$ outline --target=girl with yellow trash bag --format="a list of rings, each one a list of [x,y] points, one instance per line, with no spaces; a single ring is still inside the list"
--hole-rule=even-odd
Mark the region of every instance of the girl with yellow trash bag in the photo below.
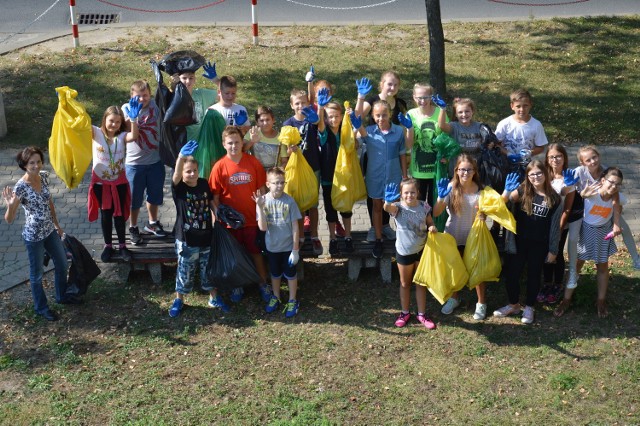
[[[418,182],[412,178],[405,178],[399,184],[391,183],[386,184],[383,209],[395,218],[397,227],[396,236],[396,259],[401,280],[400,293],[401,311],[395,322],[395,327],[404,327],[410,319],[410,294],[412,281],[424,248],[428,233],[438,233],[431,215],[431,208],[426,201],[418,200]],[[426,287],[419,284],[416,288],[416,302],[418,306],[417,320],[428,329],[436,329],[436,324],[426,314]],[[399,198],[401,202],[395,202]]]
[[[436,217],[443,213],[445,209],[449,215],[444,232],[450,234],[455,238],[461,255],[464,253],[467,240],[473,224],[478,214],[478,204],[480,193],[483,187],[479,176],[477,162],[470,154],[462,153],[458,158],[454,170],[454,177],[451,183],[444,177],[437,182],[438,195],[433,212]],[[475,286],[478,299],[473,317],[477,320],[484,320],[487,308],[485,294],[486,283],[482,282]],[[460,304],[460,299],[456,290],[443,306],[441,312],[446,315],[451,314]],[[486,216],[480,212],[480,219],[484,222]]]

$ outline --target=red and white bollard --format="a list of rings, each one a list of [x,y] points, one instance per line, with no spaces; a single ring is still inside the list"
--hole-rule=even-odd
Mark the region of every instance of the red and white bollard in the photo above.
[[[79,36],[78,25],[75,13],[75,0],[71,0],[69,1],[70,7],[70,12],[72,28],[73,36],[73,44],[74,48],[80,47],[79,46]]]
[[[253,41],[253,45],[258,45],[258,30],[257,15],[256,8],[257,4],[257,0],[252,0],[252,21]]]

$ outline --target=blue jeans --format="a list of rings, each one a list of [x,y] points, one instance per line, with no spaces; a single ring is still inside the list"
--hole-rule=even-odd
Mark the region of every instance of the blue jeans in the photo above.
[[[209,259],[210,247],[190,247],[184,242],[177,240],[175,242],[176,252],[178,256],[178,264],[176,274],[176,284],[175,288],[176,292],[183,295],[188,294],[193,290],[196,271],[199,266],[201,287],[204,291],[211,291],[214,287],[210,282],[207,275],[207,267]]]
[[[67,286],[67,270],[68,266],[66,254],[61,240],[56,230],[51,233],[43,240],[35,242],[24,241],[27,251],[30,264],[30,276],[31,290],[34,303],[34,309],[36,313],[41,314],[45,312],[49,309],[46,296],[42,286],[42,281],[44,270],[43,262],[45,250],[54,262],[54,274],[55,298],[58,303],[62,302],[65,298],[65,294]]]

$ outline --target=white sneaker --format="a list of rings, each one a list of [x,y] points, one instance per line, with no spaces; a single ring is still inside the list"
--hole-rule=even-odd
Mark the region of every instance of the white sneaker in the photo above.
[[[633,260],[633,265],[634,269],[639,270],[640,270],[640,257],[637,258]]]
[[[521,322],[525,324],[529,324],[533,323],[534,319],[534,314],[535,310],[533,307],[529,306],[525,306],[521,320]]]
[[[376,228],[372,227],[368,230],[367,237],[367,241],[370,242],[375,242],[376,240],[375,229]]]
[[[487,305],[485,304],[477,303],[476,306],[475,311],[473,316],[474,320],[484,320],[486,316]]]
[[[578,275],[576,271],[570,269],[569,272],[569,276],[566,284],[566,288],[569,289],[574,289],[577,287]]]
[[[441,310],[441,313],[447,315],[451,314],[454,310],[456,308],[460,305],[460,301],[452,297],[447,300],[447,301],[443,306]]]
[[[392,241],[397,239],[396,238],[396,231],[389,225],[385,225],[382,230],[382,233],[385,238]]]
[[[507,305],[493,312],[493,316],[498,317],[506,317],[511,315],[515,315],[519,314],[521,310],[519,306],[517,305],[515,306]]]

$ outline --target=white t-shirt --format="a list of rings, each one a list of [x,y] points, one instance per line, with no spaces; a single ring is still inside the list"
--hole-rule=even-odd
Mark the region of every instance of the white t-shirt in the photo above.
[[[219,103],[217,103],[210,107],[210,108],[214,109],[220,113],[225,120],[227,125],[235,125],[234,117],[234,113],[238,113],[239,111],[243,111],[247,114],[247,111],[245,107],[241,105],[233,103],[232,106],[228,108]],[[250,125],[250,119],[248,118],[246,122],[241,125]]]
[[[547,145],[548,141],[542,125],[538,120],[531,116],[527,123],[520,123],[515,120],[512,115],[498,122],[495,133],[498,140],[503,141],[503,146],[507,151],[507,155],[515,154],[519,154],[520,150],[524,149],[533,150],[535,147]]]
[[[124,163],[126,155],[126,144],[125,140],[127,133],[123,131],[110,142],[112,143],[107,144],[105,136],[100,127],[92,126],[93,134],[92,150],[93,158],[93,171],[101,179],[107,181],[116,181],[120,175],[124,170]]]

